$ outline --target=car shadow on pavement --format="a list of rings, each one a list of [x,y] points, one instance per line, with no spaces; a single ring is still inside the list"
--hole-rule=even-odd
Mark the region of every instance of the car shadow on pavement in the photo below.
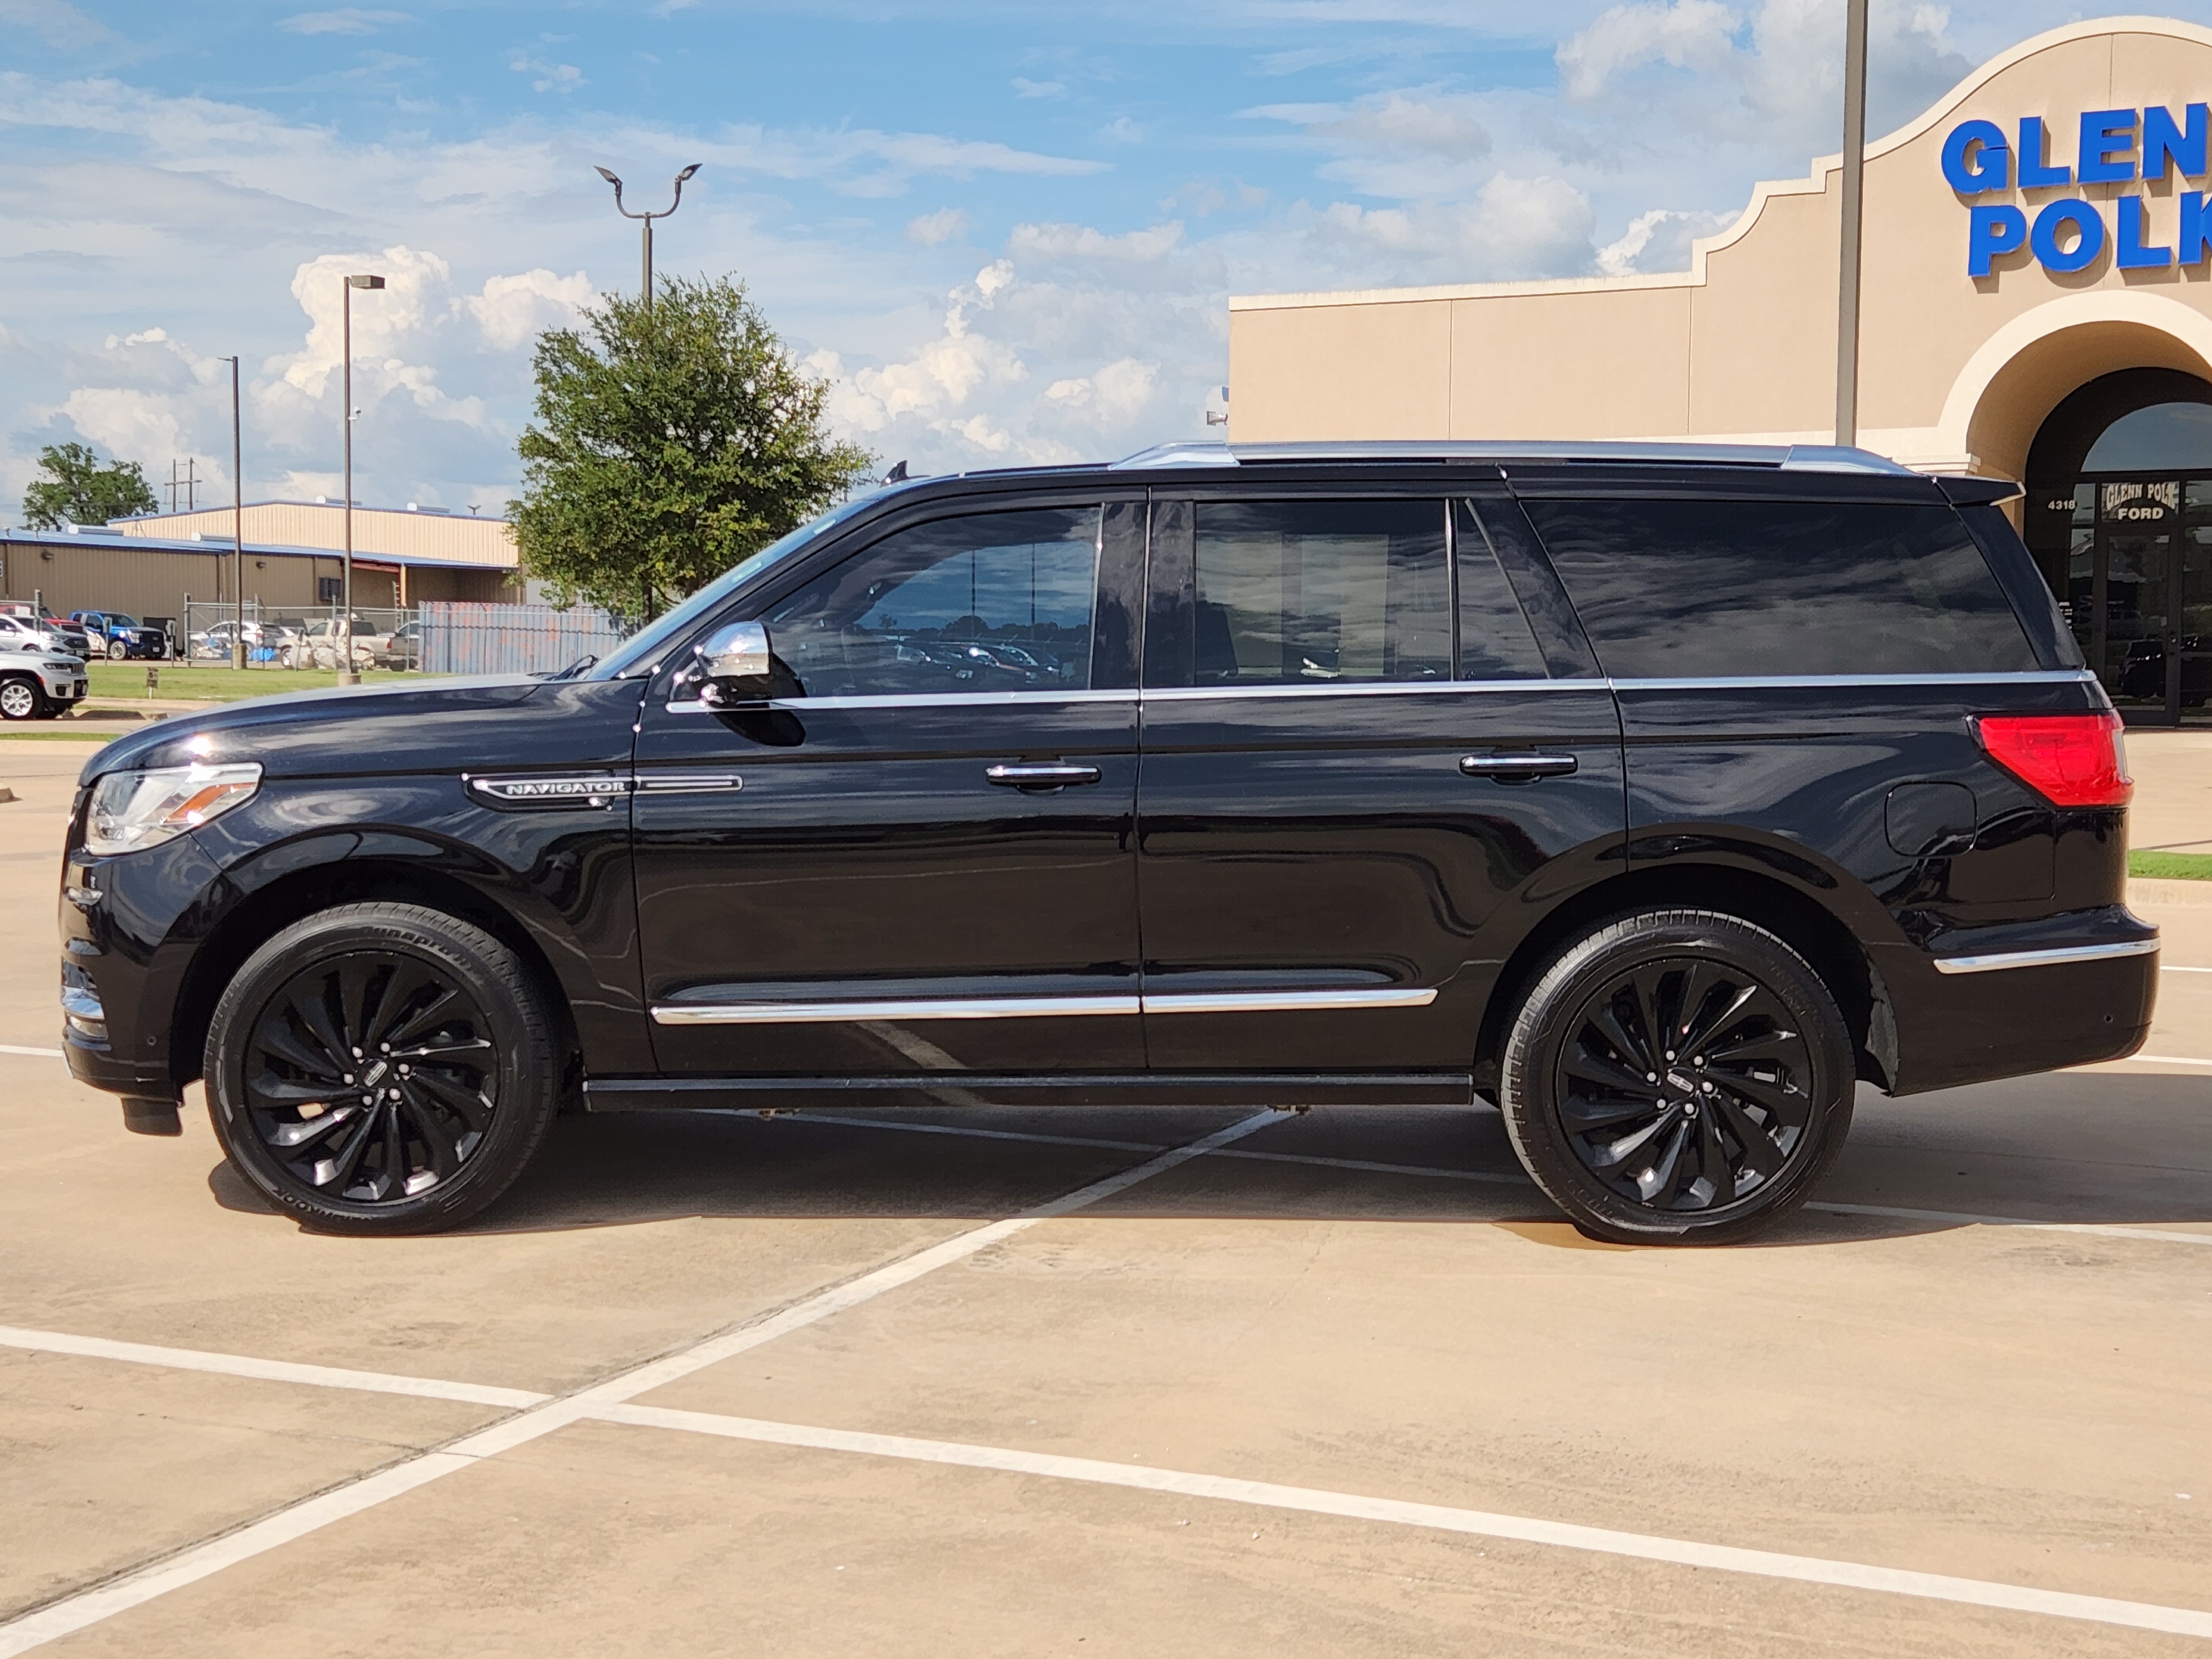
[[[1142,1162],[1152,1150],[1186,1143],[1242,1115],[1218,1110],[975,1109],[836,1115],[669,1111],[562,1118],[516,1187],[465,1230],[503,1234],[620,1227],[689,1218],[827,1218],[894,1216],[988,1220],[1018,1212]],[[1986,1218],[2059,1224],[2212,1224],[2212,1085],[2202,1078],[2102,1073],[2031,1079],[1896,1101],[1864,1091],[1850,1142],[1808,1207],[1754,1243],[1791,1248],[1948,1231]],[[1498,1226],[1532,1243],[1591,1249],[1518,1172],[1498,1114],[1492,1109],[1340,1108],[1285,1117],[1233,1146],[1157,1176],[1089,1213],[1122,1217],[1446,1223]],[[228,1210],[277,1215],[226,1163],[210,1172],[210,1192]]]

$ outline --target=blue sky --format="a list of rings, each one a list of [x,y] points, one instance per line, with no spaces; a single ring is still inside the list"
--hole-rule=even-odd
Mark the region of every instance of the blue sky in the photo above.
[[[657,240],[662,272],[740,276],[799,354],[829,380],[840,430],[920,471],[1105,456],[1202,430],[1209,390],[1224,378],[1228,294],[1680,268],[1690,240],[1732,220],[1758,178],[1796,175],[1836,142],[1842,0],[1561,0],[1544,9],[1485,0],[1240,0],[1085,5],[665,0],[663,4],[172,4],[0,0],[0,523],[10,520],[39,445],[82,438],[167,475],[171,458],[193,454],[228,494],[228,370],[217,353],[245,357],[249,495],[335,494],[341,409],[334,369],[338,280],[347,269],[386,271],[392,286],[356,309],[359,492],[368,501],[495,507],[511,490],[535,333],[637,282],[635,228],[617,218],[593,164],[609,165],[654,206],[679,165],[705,164]],[[2036,0],[1876,1],[1873,125],[1879,131],[1914,114],[1980,60],[2081,10]],[[2212,0],[2176,14],[2212,22]]]

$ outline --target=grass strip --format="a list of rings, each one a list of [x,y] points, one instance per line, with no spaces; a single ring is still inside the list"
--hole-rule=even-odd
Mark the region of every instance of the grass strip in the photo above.
[[[94,661],[88,664],[89,696],[97,700],[126,702],[139,707],[158,704],[166,698],[229,702],[294,691],[332,687],[337,684],[336,670],[289,670],[271,666],[235,670],[224,666],[136,661]],[[402,671],[372,669],[362,672],[365,685],[423,677]],[[158,669],[158,690],[149,697],[145,691],[145,677],[149,667]]]
[[[2131,851],[2129,855],[2128,872],[2130,877],[2154,879],[2181,879],[2212,881],[2212,854],[2152,851]]]

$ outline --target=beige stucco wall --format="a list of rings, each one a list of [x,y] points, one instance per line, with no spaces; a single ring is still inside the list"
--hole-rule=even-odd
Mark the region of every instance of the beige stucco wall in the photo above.
[[[1632,278],[1233,298],[1231,303],[1231,441],[1401,438],[1705,439],[1784,442],[1831,441],[1834,404],[1839,161],[1830,157],[1803,180],[1761,185],[1736,226],[1697,246],[1689,272]],[[2075,25],[2038,37],[1990,62],[1925,114],[1868,148],[1859,441],[1917,467],[2019,475],[2037,426],[2062,398],[2086,380],[2124,368],[2171,367],[2212,378],[2212,271],[2203,266],[2123,273],[2113,264],[2117,198],[2137,191],[2148,196],[2151,240],[2172,246],[2179,214],[2175,181],[2043,190],[1975,198],[2035,209],[2055,197],[2076,194],[2103,206],[2108,234],[2106,256],[2074,276],[2049,274],[2024,250],[1978,283],[1966,275],[1968,208],[1942,176],[1941,146],[1960,120],[1981,117],[2013,133],[2023,115],[2046,118],[2053,163],[2073,164],[2077,116],[2094,108],[2183,107],[2212,92],[2212,30],[2173,20],[2127,17]]]

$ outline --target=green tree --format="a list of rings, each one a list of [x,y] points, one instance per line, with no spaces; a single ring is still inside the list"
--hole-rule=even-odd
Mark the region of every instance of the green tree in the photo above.
[[[27,527],[56,530],[71,524],[100,525],[117,519],[153,513],[158,509],[158,501],[138,463],[117,460],[102,466],[95,451],[84,444],[70,443],[43,447],[38,459],[40,473],[26,490],[21,509]]]
[[[866,452],[830,437],[823,416],[828,386],[804,372],[738,283],[664,281],[652,304],[612,296],[592,310],[580,330],[548,331],[535,349],[536,416],[520,438],[524,494],[508,505],[525,572],[547,583],[560,605],[581,598],[621,615],[647,617],[833,504],[872,470]]]

